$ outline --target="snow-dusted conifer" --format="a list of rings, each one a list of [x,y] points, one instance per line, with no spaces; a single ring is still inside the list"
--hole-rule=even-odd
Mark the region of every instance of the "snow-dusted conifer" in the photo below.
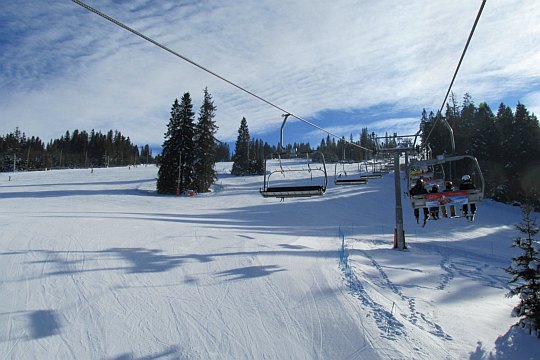
[[[194,173],[195,151],[194,137],[195,133],[195,114],[193,111],[193,106],[189,91],[183,95],[180,105],[180,139],[179,148],[181,157],[180,170],[180,182],[179,187],[181,193],[194,188]]]
[[[179,144],[180,140],[180,124],[181,120],[180,116],[181,110],[178,99],[175,99],[171,109],[171,115],[165,136],[163,147],[162,156],[160,157],[157,184],[157,191],[161,194],[174,194],[176,191],[178,183],[178,170],[180,162],[179,156],[180,152]]]
[[[216,108],[213,102],[212,97],[205,87],[203,103],[200,108],[198,122],[195,129],[195,163],[194,170],[195,188],[197,192],[208,192],[211,185],[215,182],[217,175],[214,167],[216,160],[216,145],[215,134],[217,130],[217,126],[214,120]]]
[[[525,236],[517,237],[514,241],[512,246],[520,248],[523,252],[518,256],[513,258],[512,265],[505,270],[513,276],[509,283],[513,286],[507,296],[511,297],[517,295],[520,297],[520,302],[514,309],[512,315],[521,318],[517,324],[540,337],[540,242],[533,237],[540,231],[537,225],[536,219],[532,217],[532,206],[528,205],[522,207],[523,215],[522,222],[515,227]]]
[[[246,175],[250,174],[250,156],[249,152],[250,142],[250,136],[247,121],[245,117],[241,121],[240,127],[239,127],[237,140],[235,146],[235,152],[233,156],[233,161],[232,174],[237,176],[242,175]]]

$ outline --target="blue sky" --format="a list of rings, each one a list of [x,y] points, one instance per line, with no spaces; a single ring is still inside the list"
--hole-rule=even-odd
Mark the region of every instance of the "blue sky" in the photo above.
[[[349,0],[185,1],[107,1],[87,0],[88,4],[269,101],[338,135],[357,139],[362,128],[381,133],[411,134],[417,131],[422,108],[435,111],[440,107],[481,2],[419,0],[410,2]],[[47,140],[61,136],[67,130],[120,130],[138,144],[161,145],[172,102],[186,92],[191,94],[196,112],[200,106],[204,88],[208,87],[217,108],[218,139],[234,142],[241,119],[245,116],[252,136],[277,144],[282,112],[258,100],[103,19],[68,0],[54,1],[21,0],[0,2],[0,134],[6,134],[18,127],[28,134]],[[514,108],[518,100],[538,115],[540,110],[540,1],[488,0],[475,34],[453,88],[458,100],[468,91],[476,104],[485,100],[495,112],[501,101]],[[327,134],[291,118],[285,132],[285,141],[318,143]]]

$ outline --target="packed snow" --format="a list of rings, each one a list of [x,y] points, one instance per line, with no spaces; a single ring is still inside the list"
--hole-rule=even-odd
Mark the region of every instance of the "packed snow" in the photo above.
[[[325,196],[297,199],[264,198],[258,193],[264,179],[260,176],[233,177],[229,174],[231,163],[218,164],[219,178],[211,193],[179,197],[158,195],[155,191],[157,168],[152,166],[0,174],[0,359],[456,359],[540,359],[539,340],[512,326],[518,320],[510,316],[518,298],[507,298],[509,276],[504,270],[518,250],[511,248],[512,240],[520,235],[513,226],[521,221],[521,209],[487,200],[481,203],[474,224],[462,218],[431,221],[423,228],[415,222],[407,197],[403,195],[407,251],[392,249],[395,220],[394,174],[358,186],[333,186],[331,178]]]

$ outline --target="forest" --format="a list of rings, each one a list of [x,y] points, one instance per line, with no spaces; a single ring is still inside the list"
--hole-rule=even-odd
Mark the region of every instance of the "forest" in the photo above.
[[[131,142],[130,138],[125,136],[119,131],[110,130],[105,134],[92,130],[90,133],[76,129],[72,132],[68,131],[58,139],[52,139],[46,144],[38,137],[33,136],[29,137],[17,127],[13,132],[0,137],[0,172],[71,168],[81,168],[119,166],[123,166],[154,163],[154,159],[151,148],[147,145],[140,148]]]

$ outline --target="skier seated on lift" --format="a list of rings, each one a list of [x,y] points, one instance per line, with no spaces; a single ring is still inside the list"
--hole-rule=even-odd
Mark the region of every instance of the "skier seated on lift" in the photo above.
[[[476,188],[470,176],[471,175],[463,175],[462,180],[459,187],[460,190],[472,190],[476,189]],[[469,215],[468,208],[468,204],[463,204],[462,209],[463,214],[466,218],[468,220],[473,222],[476,211],[476,204],[472,203],[474,204],[470,204],[470,209],[471,215]]]
[[[423,180],[421,179],[417,179],[415,185],[411,188],[409,192],[410,196],[418,195],[422,195],[427,193],[427,191],[424,186]],[[414,215],[417,223],[419,223],[419,209],[415,207],[414,211]],[[428,215],[428,210],[427,208],[423,208],[424,216],[424,223],[426,219],[427,221]]]
[[[445,188],[443,192],[453,192],[453,184],[451,181],[447,181],[445,184]],[[456,212],[455,205],[450,205],[450,217],[456,217]],[[444,218],[448,217],[446,206],[442,206],[442,212]]]
[[[429,209],[430,215],[432,219],[437,220],[439,219],[439,207],[430,207]],[[436,184],[432,186],[430,193],[438,193],[438,184],[437,186]]]

